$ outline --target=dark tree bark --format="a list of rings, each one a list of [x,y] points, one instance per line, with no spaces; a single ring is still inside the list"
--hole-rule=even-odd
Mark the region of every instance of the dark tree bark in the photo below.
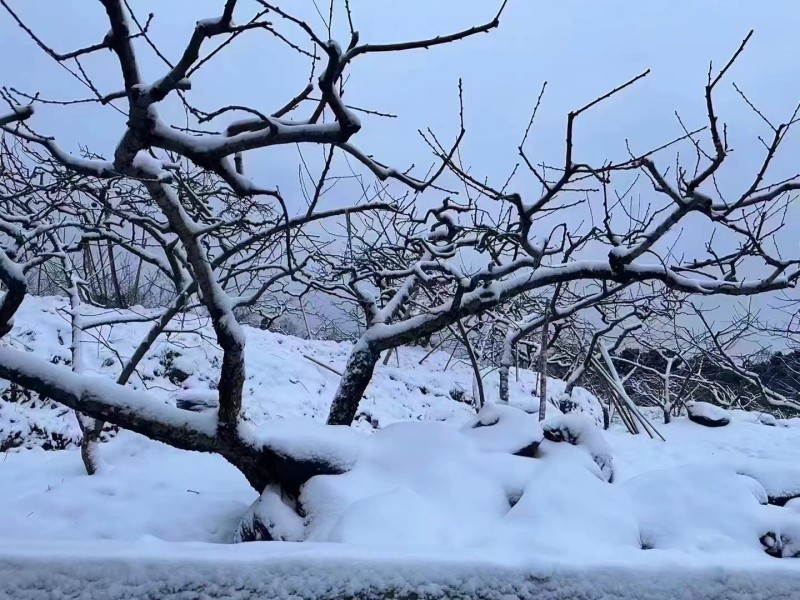
[[[350,425],[353,421],[357,412],[360,401],[374,373],[374,369],[381,353],[372,348],[365,342],[360,342],[353,350],[349,358],[342,378],[331,405],[327,421],[327,425]]]
[[[466,349],[474,375],[478,393],[476,400],[476,407],[479,411],[485,404],[485,395],[481,373],[477,355],[469,339],[468,334],[461,321],[457,321],[456,326]]]
[[[504,364],[499,367],[499,399],[501,403],[508,404],[510,396],[509,389],[509,373],[510,369],[508,365]]]
[[[543,421],[546,415],[547,399],[547,370],[548,365],[547,358],[547,353],[549,322],[549,306],[545,310],[541,336],[541,343],[539,361],[539,392],[540,396],[539,411],[538,417],[539,421]]]
[[[127,306],[121,290],[121,286],[119,281],[115,258],[113,250],[113,245],[110,239],[107,239],[107,252],[109,261],[110,273],[113,287],[118,307],[123,308]]]

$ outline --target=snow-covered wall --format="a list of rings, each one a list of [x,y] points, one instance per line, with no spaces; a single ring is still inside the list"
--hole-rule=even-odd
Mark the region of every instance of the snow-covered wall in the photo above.
[[[255,598],[281,600],[414,598],[510,600],[514,599],[559,600],[773,600],[795,598],[800,587],[800,570],[783,563],[755,570],[736,565],[720,568],[678,559],[658,568],[641,564],[614,564],[613,557],[605,557],[609,564],[571,565],[500,558],[494,560],[472,556],[392,556],[319,546],[277,551],[266,545],[253,544],[213,549],[189,546],[164,552],[157,545],[136,551],[105,548],[101,545],[81,550],[71,548],[68,558],[51,547],[28,546],[16,549],[13,554],[0,550],[0,600],[34,600],[54,598],[78,598],[88,600],[144,599],[179,600],[217,598],[248,600]]]

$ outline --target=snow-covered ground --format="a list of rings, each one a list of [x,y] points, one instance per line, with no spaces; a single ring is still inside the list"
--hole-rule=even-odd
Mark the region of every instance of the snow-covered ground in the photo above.
[[[800,550],[800,501],[786,499],[800,494],[800,427],[766,426],[755,415],[735,414],[727,427],[707,428],[682,418],[658,427],[667,442],[631,435],[615,425],[607,433],[594,428],[592,414],[549,419],[544,429],[568,428],[578,445],[542,440],[534,458],[512,454],[542,437],[535,418],[513,409],[491,408],[479,416],[458,397],[472,395],[471,369],[437,352],[420,365],[425,350],[405,348],[385,366],[380,364],[362,407],[354,468],[344,475],[313,477],[302,491],[306,518],[277,524],[302,541],[231,544],[237,526],[257,497],[242,475],[218,456],[180,451],[124,431],[100,448],[102,467],[96,476],[85,476],[78,450],[46,451],[38,446],[48,430],[73,440],[78,433],[72,415],[52,406],[30,408],[5,394],[0,403],[0,439],[26,440],[0,457],[0,598],[380,597],[388,589],[394,598],[422,592],[419,597],[552,598],[790,598],[800,589],[800,559],[778,559],[765,554],[763,543],[783,544],[785,555]],[[341,370],[349,350],[346,344],[310,342],[249,329],[246,415],[260,430],[289,433],[301,419],[323,419],[339,378],[305,355]],[[135,384],[169,403],[186,398],[213,398],[215,350],[195,335],[182,334],[155,349]],[[12,345],[51,357],[68,358],[68,325],[58,312],[59,299],[28,299],[11,335]],[[89,369],[109,377],[119,370],[117,355],[128,356],[147,326],[132,324],[102,331],[107,343],[92,341],[85,353]],[[512,405],[535,408],[535,374],[521,370],[519,382],[512,375]],[[491,397],[496,394],[496,375],[488,374],[485,385]],[[609,454],[613,459],[613,483],[605,465]],[[580,392],[587,410],[593,406],[587,393]],[[563,386],[553,380],[552,393],[559,394]]]

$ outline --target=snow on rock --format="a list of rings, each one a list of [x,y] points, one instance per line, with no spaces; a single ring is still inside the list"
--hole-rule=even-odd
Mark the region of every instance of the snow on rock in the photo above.
[[[769,503],[779,506],[784,506],[791,500],[800,497],[800,465],[792,464],[785,461],[758,459],[751,459],[734,465],[738,473],[751,477],[760,483],[765,489]]]
[[[729,411],[709,403],[700,401],[688,401],[686,405],[688,416],[691,421],[709,427],[718,427],[728,425],[731,419]]]
[[[304,536],[304,522],[291,505],[284,500],[280,490],[271,487],[266,489],[263,493],[250,507],[235,531],[233,541],[237,543],[252,541],[301,541]]]
[[[603,478],[610,483],[614,478],[613,457],[610,448],[606,442],[601,431],[589,418],[579,413],[569,413],[548,418],[544,423],[543,429],[545,438],[552,442],[564,442],[584,448],[589,454],[600,469]]]
[[[778,420],[775,416],[768,413],[759,413],[758,418],[759,422],[764,425],[769,426],[778,426]]]
[[[504,452],[524,456],[533,457],[543,438],[543,432],[536,415],[529,414],[513,407],[487,403],[472,420],[462,428],[462,432],[476,443],[482,450],[492,452]]]
[[[764,547],[767,554],[776,558],[796,558],[800,557],[800,528],[794,526],[792,534],[780,531],[769,531],[760,538],[760,542]]]

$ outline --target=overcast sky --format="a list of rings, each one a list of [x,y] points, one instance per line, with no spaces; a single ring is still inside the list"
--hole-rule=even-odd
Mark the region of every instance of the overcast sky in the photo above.
[[[788,118],[800,98],[799,42],[796,29],[800,19],[800,1],[784,0],[510,0],[498,31],[428,51],[362,57],[351,68],[345,99],[352,104],[399,115],[397,120],[363,116],[364,127],[354,141],[365,151],[399,168],[431,164],[430,156],[416,129],[430,127],[448,141],[457,131],[457,80],[463,78],[467,133],[463,157],[475,173],[502,182],[517,160],[516,149],[542,82],[549,82],[530,150],[536,158],[556,162],[563,152],[565,114],[649,67],[652,75],[583,118],[578,127],[576,160],[624,159],[626,138],[635,151],[656,146],[680,134],[676,110],[690,128],[705,125],[703,94],[710,60],[721,67],[751,28],[756,33],[718,95],[717,112],[728,125],[733,152],[721,183],[724,192],[746,188],[764,152],[756,137],[771,133],[731,88],[735,81],[767,117],[778,124]],[[226,50],[193,80],[192,102],[208,111],[235,102],[270,113],[298,92],[307,83],[308,62],[264,32],[252,32]],[[403,41],[455,31],[491,19],[499,3],[490,0],[350,0],[361,42]],[[32,42],[4,11],[0,11],[0,85],[62,101],[91,95]],[[99,1],[6,0],[44,41],[62,52],[101,41],[109,27]],[[80,105],[68,108],[41,106],[32,122],[38,132],[56,137],[63,146],[75,152],[82,146],[109,157],[119,137],[124,117],[109,107]],[[223,0],[130,0],[139,17],[155,12],[151,35],[168,58],[177,59],[198,18],[219,16]],[[289,186],[296,180],[297,158],[294,149],[270,149],[248,159],[248,173],[261,184]],[[104,51],[82,62],[103,94],[121,89],[120,78],[112,54]],[[776,180],[800,170],[797,139],[789,139],[773,173]],[[140,59],[146,79],[156,79],[165,66],[140,42]],[[280,3],[302,12],[321,33],[326,30],[311,1]],[[337,11],[333,35],[346,45],[348,28],[343,12]],[[255,11],[255,2],[241,0],[237,20],[241,22]],[[705,233],[699,228],[688,236],[687,247],[701,244]],[[180,112],[175,105],[161,111],[178,125]],[[787,241],[796,249],[800,226],[794,224]],[[290,30],[292,40],[309,46],[298,32]],[[517,187],[524,191],[533,182],[521,178]]]
[[[755,29],[754,38],[719,96],[719,114],[730,123],[733,142],[765,132],[729,86],[734,80],[773,121],[786,117],[800,97],[796,25],[800,18],[800,4],[792,0],[741,1],[735,0],[510,0],[500,28],[492,33],[434,50],[365,57],[354,64],[347,92],[351,103],[401,115],[398,120],[367,118],[357,140],[363,148],[397,164],[424,163],[427,156],[415,130],[429,126],[444,136],[456,132],[456,80],[463,77],[468,131],[467,156],[475,169],[491,174],[502,172],[516,159],[515,150],[536,95],[545,80],[549,85],[534,143],[541,156],[560,154],[565,113],[648,67],[652,76],[587,117],[578,131],[579,156],[590,159],[624,155],[624,139],[629,138],[637,149],[679,133],[673,113],[678,110],[689,125],[703,124],[703,91],[709,59],[722,65],[750,29]],[[267,34],[255,32],[235,44],[193,81],[192,101],[209,110],[229,101],[268,111],[301,89],[307,77],[307,61],[288,51]],[[497,8],[494,0],[351,0],[361,41],[378,42],[407,40],[456,30],[488,20]],[[87,93],[0,11],[0,84],[60,99],[87,97]],[[109,27],[101,4],[97,1],[7,0],[43,39],[61,52],[100,41]],[[39,111],[35,125],[73,148],[80,142],[103,154],[118,139],[119,114],[96,107]],[[131,0],[141,18],[154,11],[153,37],[168,57],[177,58],[197,18],[218,15],[222,0]],[[105,51],[83,62],[104,93],[119,89],[119,77],[111,54]],[[141,60],[146,77],[157,78],[164,66],[141,44]],[[340,12],[334,35],[346,43],[346,23]],[[241,0],[240,21],[254,9],[255,3]],[[324,32],[321,20],[313,11],[306,14]],[[297,2],[308,10],[312,2]],[[287,29],[298,42],[304,39]]]

